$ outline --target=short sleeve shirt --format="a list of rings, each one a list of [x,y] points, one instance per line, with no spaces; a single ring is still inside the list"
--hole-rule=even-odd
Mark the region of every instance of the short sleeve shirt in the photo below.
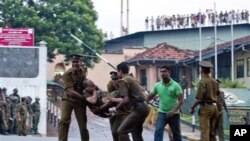
[[[152,94],[157,95],[158,95],[159,99],[159,110],[157,111],[161,112],[166,113],[171,111],[178,103],[178,97],[181,93],[182,95],[182,90],[179,84],[175,81],[171,79],[169,83],[168,84],[164,84],[163,81],[157,82],[153,87],[151,91]]]
[[[64,74],[62,77],[62,81],[63,79],[64,86],[66,89],[72,87],[82,87],[83,85],[83,81],[86,76],[87,70],[81,69],[81,71],[77,72],[76,72],[72,69],[69,70],[65,73]],[[76,91],[80,93],[83,91],[79,89],[79,90],[75,88]]]
[[[202,77],[202,78],[199,82],[197,86],[197,90],[196,99],[201,100],[205,100],[207,102],[216,102],[217,100],[218,83],[213,78],[209,77]]]

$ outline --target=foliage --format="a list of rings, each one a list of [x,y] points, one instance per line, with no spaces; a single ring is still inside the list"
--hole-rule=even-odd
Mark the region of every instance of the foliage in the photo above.
[[[244,83],[237,80],[232,81],[228,79],[221,79],[220,82],[221,80],[220,87],[225,88],[246,88],[246,87]]]
[[[237,80],[232,81],[228,79],[220,79],[221,83],[220,81],[220,87],[225,88],[246,88],[245,84],[243,83],[245,82],[241,82]],[[192,86],[195,87],[196,87],[199,81],[197,78],[196,80],[192,82]]]
[[[192,81],[191,84],[192,87],[196,87],[199,81],[199,79],[195,79],[195,81]]]
[[[88,50],[83,48],[76,40],[71,37],[69,33],[71,33],[75,35],[94,50],[96,50],[99,54],[102,50],[103,46],[103,35],[100,30],[98,30],[95,24],[97,18],[97,14],[94,10],[93,4],[91,0],[48,0],[3,0],[0,3],[0,27],[4,27],[6,26],[14,28],[34,28],[35,32],[35,44],[43,40],[47,42],[48,52],[48,61],[52,61],[55,56],[55,50],[57,49],[59,53],[67,55],[66,56],[67,59],[71,53],[77,53],[89,55],[94,55],[94,53]],[[88,66],[91,66],[92,62],[96,62],[99,60],[95,57],[83,59]]]

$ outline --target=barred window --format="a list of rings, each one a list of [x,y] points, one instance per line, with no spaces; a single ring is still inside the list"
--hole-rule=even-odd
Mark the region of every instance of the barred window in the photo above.
[[[244,59],[241,59],[236,61],[236,66],[237,68],[236,67],[237,74],[237,78],[243,78],[244,76]]]
[[[140,72],[140,81],[141,85],[146,87],[147,86],[147,82],[146,69],[141,69]]]
[[[247,77],[250,77],[250,58],[248,58],[247,61]]]

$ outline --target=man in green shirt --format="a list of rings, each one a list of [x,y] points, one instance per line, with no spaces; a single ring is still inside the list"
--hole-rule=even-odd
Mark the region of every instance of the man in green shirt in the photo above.
[[[151,100],[154,96],[158,95],[159,99],[159,105],[158,114],[155,127],[154,141],[162,141],[163,139],[163,135],[166,124],[167,125],[168,123],[173,133],[173,139],[176,141],[180,141],[182,140],[180,126],[180,118],[179,109],[183,103],[183,96],[182,89],[179,84],[175,81],[171,79],[170,74],[170,68],[167,66],[162,66],[160,70],[162,80],[161,81],[156,83],[152,89],[150,94],[149,94],[147,98],[147,102]]]

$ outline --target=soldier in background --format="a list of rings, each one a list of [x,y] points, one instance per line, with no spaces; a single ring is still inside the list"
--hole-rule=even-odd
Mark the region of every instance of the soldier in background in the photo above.
[[[16,113],[18,105],[20,101],[18,98],[19,97],[14,96],[11,98],[10,96],[10,105],[11,109],[10,118],[11,122],[9,124],[10,131],[12,134],[16,134],[17,132],[17,122],[16,117],[17,119],[17,113]]]
[[[35,97],[35,101],[32,105],[33,117],[33,128],[34,134],[38,134],[38,126],[40,118],[40,111],[41,113],[40,105],[40,101],[39,103],[40,99],[39,97]]]
[[[16,99],[13,97],[17,97],[20,103],[20,95],[18,93],[18,89],[16,88],[13,89],[13,94],[9,94],[11,95],[9,96],[11,100]]]
[[[7,97],[7,88],[3,87],[2,90],[3,94],[4,92],[5,97]]]
[[[11,126],[11,122],[13,122],[13,118],[12,120],[11,115],[12,110],[11,101],[9,97],[6,97],[6,110],[5,108],[6,115],[7,129],[8,134],[12,134],[10,124]]]
[[[6,115],[5,111],[7,103],[6,102],[6,98],[1,88],[0,89],[0,131],[1,131],[3,135],[8,135],[7,130],[8,128],[6,119]]]
[[[28,110],[26,100],[27,100],[26,97],[22,97],[21,99],[21,103],[19,104],[18,105],[16,110],[17,114],[17,118],[16,118],[18,125],[18,130],[17,132],[18,136],[26,136],[27,134],[27,123],[26,125]]]
[[[27,134],[32,134],[32,130],[33,124],[32,120],[33,118],[33,112],[31,102],[32,104],[32,99],[29,95],[26,99],[27,109],[28,110],[27,117]]]

